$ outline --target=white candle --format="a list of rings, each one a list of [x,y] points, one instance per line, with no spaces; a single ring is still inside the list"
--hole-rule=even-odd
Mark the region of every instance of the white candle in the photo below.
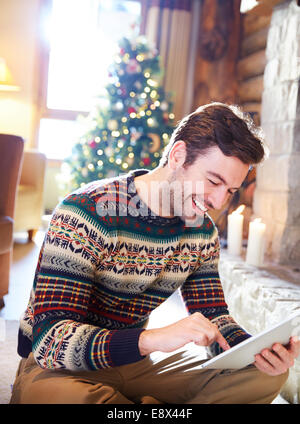
[[[265,244],[265,236],[266,224],[262,223],[260,218],[258,218],[251,222],[250,221],[249,230],[249,234],[247,250],[246,258],[246,262],[251,265],[257,266],[259,267],[263,265],[264,254]]]
[[[244,217],[242,213],[246,205],[241,205],[234,211],[228,215],[228,226],[227,237],[228,253],[234,255],[240,255],[242,246],[243,232],[243,225]]]

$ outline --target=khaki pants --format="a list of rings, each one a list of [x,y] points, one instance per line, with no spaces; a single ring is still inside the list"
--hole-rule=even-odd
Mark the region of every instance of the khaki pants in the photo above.
[[[239,370],[193,370],[192,368],[202,362],[197,355],[192,355],[187,352],[166,355],[162,358],[153,359],[153,355],[135,363],[118,367],[96,371],[87,371],[75,372],[62,369],[56,370],[46,370],[39,367],[36,363],[32,354],[26,359],[21,360],[17,374],[10,403],[17,404],[112,404],[156,403],[181,404],[211,404],[226,403],[237,404],[260,403],[265,404],[270,403],[278,394],[288,376],[288,372],[280,376],[272,377],[260,372],[252,365]]]

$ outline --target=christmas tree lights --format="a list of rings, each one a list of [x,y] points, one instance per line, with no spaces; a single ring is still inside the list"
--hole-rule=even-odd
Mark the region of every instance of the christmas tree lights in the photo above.
[[[87,119],[89,123],[89,131],[75,144],[71,157],[65,161],[69,164],[72,183],[72,187],[76,188],[93,180],[119,175],[133,169],[141,168],[153,169],[158,165],[162,150],[168,142],[174,127],[174,116],[172,109],[171,95],[165,92],[161,84],[162,76],[162,70],[160,66],[160,59],[156,49],[150,46],[145,38],[141,36],[133,39],[124,38],[119,42],[118,51],[109,70],[109,81],[106,87],[106,92],[101,101]]]

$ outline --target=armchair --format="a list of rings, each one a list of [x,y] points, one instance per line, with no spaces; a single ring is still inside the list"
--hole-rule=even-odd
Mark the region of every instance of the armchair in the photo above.
[[[21,137],[5,134],[0,134],[0,190],[1,194],[0,201],[0,276],[0,310],[4,305],[3,296],[8,293],[10,269],[12,257],[13,237],[13,232],[15,205],[16,193],[19,180],[24,147],[24,141]]]
[[[17,192],[15,219],[14,231],[27,231],[29,240],[31,241],[40,226],[43,212],[43,199],[44,185],[46,166],[46,156],[39,152],[32,150],[30,151],[25,151],[24,156],[20,180]]]

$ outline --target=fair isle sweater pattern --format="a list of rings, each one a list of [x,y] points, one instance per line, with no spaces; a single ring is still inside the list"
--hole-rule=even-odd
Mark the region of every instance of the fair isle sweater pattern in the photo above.
[[[146,170],[138,170],[117,178],[93,182],[66,197],[55,210],[41,249],[27,309],[20,321],[18,352],[24,358],[32,351],[36,361],[42,368],[65,368],[71,370],[94,370],[132,363],[142,359],[138,347],[138,339],[151,312],[169,297],[175,290],[180,289],[185,305],[190,313],[198,311],[217,325],[231,346],[250,336],[234,320],[229,314],[218,272],[219,244],[217,231],[210,218],[206,216],[202,225],[197,227],[186,227],[179,217],[163,218],[153,214],[141,200],[134,189],[134,177],[143,174]],[[210,347],[213,355],[222,351],[216,343]],[[116,214],[103,213],[117,205]],[[118,213],[123,209],[131,210],[129,214]]]

